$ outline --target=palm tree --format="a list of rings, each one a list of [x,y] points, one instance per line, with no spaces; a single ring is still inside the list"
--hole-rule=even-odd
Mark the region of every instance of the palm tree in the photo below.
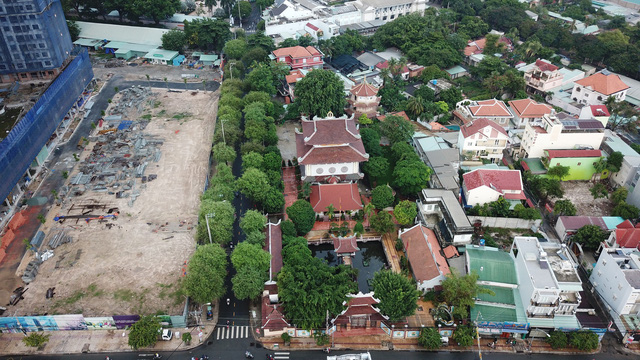
[[[329,218],[329,219],[333,219],[335,211],[336,210],[332,203],[331,203],[326,207]]]
[[[203,86],[203,90],[205,94],[206,92],[206,79],[203,79],[202,82]]]
[[[415,119],[425,111],[425,107],[423,103],[423,99],[419,96],[415,96],[417,97],[413,97],[407,102],[406,109],[409,113],[413,119]]]
[[[372,214],[373,214],[375,210],[375,206],[371,203],[370,202],[366,204],[363,209],[364,213],[367,218],[370,218]]]
[[[165,76],[164,79],[163,79],[166,85],[167,89],[168,91],[169,89],[168,84],[168,80]]]
[[[185,87],[185,91],[187,91],[187,78],[183,79]]]
[[[146,74],[145,75],[147,79],[148,83],[149,90],[151,88],[150,81],[150,75]]]

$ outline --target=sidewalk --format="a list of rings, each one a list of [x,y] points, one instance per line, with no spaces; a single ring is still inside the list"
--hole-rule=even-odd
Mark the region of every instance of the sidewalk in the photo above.
[[[6,333],[0,334],[0,353],[6,355],[60,354],[68,354],[112,352],[131,352],[148,353],[174,351],[182,351],[200,346],[198,326],[188,329],[180,328],[174,329],[174,338],[169,341],[158,341],[154,347],[134,350],[128,346],[128,330],[103,330],[49,331],[44,333],[51,336],[42,349],[38,349],[26,346],[22,340],[26,336],[22,333]],[[206,325],[202,326],[202,342],[215,330],[215,322],[207,320]],[[181,337],[184,330],[192,333],[192,340],[189,347],[182,342]]]

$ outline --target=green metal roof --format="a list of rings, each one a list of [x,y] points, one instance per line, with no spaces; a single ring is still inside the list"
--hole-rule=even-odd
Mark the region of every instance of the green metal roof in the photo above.
[[[515,301],[513,291],[513,289],[493,286],[481,286],[485,288],[492,290],[496,295],[485,294],[485,293],[477,295],[478,300],[489,302],[505,304],[515,305]]]
[[[451,75],[453,75],[465,72],[467,71],[466,69],[459,65],[458,65],[448,69],[444,70]]]
[[[82,46],[89,46],[93,47],[101,44],[101,42],[100,40],[92,39],[80,38],[73,42],[74,44]]]
[[[470,319],[473,321],[485,321],[508,322],[517,322],[518,319],[516,314],[516,310],[512,308],[501,307],[497,306],[483,305],[476,304],[475,306],[471,308],[470,315]]]
[[[179,52],[175,51],[165,50],[160,49],[156,49],[147,53],[144,57],[148,59],[159,59],[169,61],[173,60],[173,59],[179,55]]]
[[[575,316],[565,316],[559,315],[552,318],[535,318],[531,317],[527,319],[529,323],[532,328],[537,327],[572,330],[573,329],[579,329],[581,328],[580,324],[578,320]]]
[[[212,62],[218,59],[218,55],[201,55],[199,58],[200,61],[205,61]]]
[[[509,284],[518,284],[515,267],[512,259],[508,253],[499,250],[495,248],[487,247],[476,247],[472,245],[467,245],[467,255],[469,259],[470,272],[475,271],[479,276],[479,281],[488,281]]]
[[[139,52],[149,52],[154,50],[158,48],[157,46],[144,44],[129,43],[127,42],[111,41],[103,47],[108,48],[127,51],[131,50]]]

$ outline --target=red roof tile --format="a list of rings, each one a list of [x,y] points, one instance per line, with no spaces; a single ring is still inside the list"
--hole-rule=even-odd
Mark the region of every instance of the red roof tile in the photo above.
[[[527,98],[528,99],[524,99],[509,101],[509,105],[520,118],[541,118],[544,114],[549,114],[553,111],[553,107],[549,105],[545,104],[541,104]]]
[[[352,95],[360,97],[360,96],[367,97],[375,96],[378,92],[378,88],[370,84],[365,80],[359,84],[353,86],[350,90],[350,91]]]
[[[544,150],[548,155],[548,159],[559,158],[578,158],[595,157],[599,157],[603,156],[600,150]]]
[[[262,297],[262,328],[268,329],[274,331],[280,330],[286,327],[290,326],[283,315],[282,308],[281,304],[271,304],[270,300],[268,295]]]
[[[522,179],[520,171],[516,170],[499,170],[477,169],[463,174],[463,177],[465,186],[468,191],[484,186],[492,188],[501,193],[505,191],[512,190],[520,191],[524,199]],[[508,194],[512,196],[516,194]]]
[[[560,216],[557,221],[562,223],[566,231],[573,231],[577,230],[586,225],[596,225],[607,232],[608,228],[602,217],[580,216]]]
[[[365,316],[368,320],[375,321],[384,321],[388,320],[388,317],[381,314],[379,309],[375,307],[380,301],[373,297],[373,292],[365,294],[360,292],[357,294],[350,294],[346,295],[351,299],[344,303],[347,307],[342,313],[338,315],[334,321],[334,324],[343,325],[351,322],[351,317],[356,315]]]
[[[464,138],[480,133],[484,136],[486,136],[482,131],[488,126],[495,130],[491,132],[491,138],[495,138],[500,133],[508,137],[507,132],[500,126],[494,122],[490,120],[485,118],[475,120],[460,129]]]
[[[277,49],[272,52],[276,57],[290,57],[293,59],[301,58],[305,58],[320,54],[320,52],[315,48],[311,46],[306,47],[298,46],[289,47]]]
[[[336,211],[350,211],[361,210],[363,207],[358,188],[356,183],[339,183],[335,184],[320,184],[311,186],[310,202],[316,213],[325,212],[327,207],[332,204]]]
[[[447,259],[460,256],[455,246],[451,245],[450,245],[443,249],[444,254]]]
[[[379,121],[383,121],[385,120],[387,116],[399,116],[404,118],[405,120],[410,121],[410,119],[406,113],[405,111],[401,111],[397,112],[393,112],[389,113],[386,115],[381,115],[377,116],[377,117]]]
[[[629,88],[629,86],[624,83],[617,74],[612,74],[606,75],[600,72],[590,76],[586,78],[581,79],[575,82],[575,83],[583,86],[592,88],[595,91],[605,95],[610,95],[621,91]]]
[[[441,275],[446,275],[450,273],[447,261],[441,253],[441,248],[434,232],[430,229],[419,224],[400,233],[400,237],[403,243],[414,276],[418,282],[427,281],[431,280]]]
[[[317,31],[320,29],[314,25],[310,23],[308,23],[305,25],[315,31]]]
[[[610,115],[609,111],[605,105],[590,105],[590,108],[593,116],[596,117],[606,116],[610,116]]]
[[[353,118],[346,118],[336,118],[322,119],[316,118],[313,120],[302,119],[302,134],[296,132],[296,141],[297,153],[300,165],[317,164],[334,164],[350,162],[358,162],[367,161],[369,157],[365,150],[357,128]]]
[[[514,117],[509,111],[506,106],[502,101],[494,99],[489,99],[491,100],[478,101],[476,105],[467,106],[472,114],[477,117]]]
[[[535,63],[536,66],[542,71],[554,71],[558,70],[558,67],[550,63],[537,59]]]
[[[289,84],[295,83],[301,79],[305,77],[305,76],[300,70],[296,69],[297,70],[293,70],[284,78],[286,78],[286,82]]]
[[[354,253],[359,250],[356,240],[356,236],[351,236],[349,237],[334,237],[333,240],[334,250],[337,254]]]
[[[625,248],[637,248],[640,244],[640,228],[635,228],[632,223],[628,219],[622,223],[618,225],[615,231],[616,241],[619,246]]]
[[[469,42],[467,46],[464,50],[464,54],[465,56],[469,56],[474,54],[478,54],[482,53],[484,48],[485,48],[486,42],[486,38],[482,38],[474,41],[469,41]]]
[[[271,265],[269,271],[269,280],[275,281],[276,276],[281,269],[283,265],[282,254],[282,234],[279,220],[277,224],[269,223],[267,225],[267,237],[265,243],[265,250],[271,254]]]

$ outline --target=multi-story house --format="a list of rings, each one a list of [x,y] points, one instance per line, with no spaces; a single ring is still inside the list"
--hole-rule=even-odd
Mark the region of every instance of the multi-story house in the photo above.
[[[526,99],[514,100],[508,102],[514,116],[512,120],[516,128],[524,128],[528,122],[537,122],[541,121],[542,117],[547,114],[553,114],[554,110],[552,106],[546,104],[542,104],[528,98]]]
[[[640,224],[635,226],[628,220],[625,221],[617,225],[615,230],[611,232],[609,238],[602,244],[608,248],[625,248],[634,249],[638,250],[640,243]]]
[[[490,100],[474,101],[465,100],[458,103],[454,112],[454,116],[456,116],[462,120],[466,124],[478,119],[489,119],[505,129],[509,127],[510,120],[514,117],[502,100],[491,99]]]
[[[532,94],[539,94],[544,96],[550,90],[563,84],[563,75],[559,72],[559,68],[546,60],[537,59],[534,64],[527,69],[524,76],[526,84],[526,91]]]
[[[347,114],[353,114],[357,120],[362,114],[366,114],[371,120],[376,116],[381,97],[377,96],[378,88],[368,83],[365,77],[365,80],[351,88],[349,98],[347,99],[349,106],[346,110]]]
[[[507,147],[509,137],[504,128],[500,126],[493,121],[486,119],[479,119],[462,127],[459,132],[458,145],[461,156],[469,160],[476,159],[487,159],[494,163],[500,161],[503,156],[503,150]]]
[[[469,206],[481,205],[495,201],[502,197],[511,202],[515,205],[526,199],[521,174],[519,170],[485,169],[477,169],[463,174],[463,184],[462,188],[464,196],[464,203]]]
[[[301,46],[296,46],[292,47],[282,48],[273,51],[270,57],[278,63],[283,63],[290,66],[293,70],[298,69],[321,69],[323,66],[323,54],[316,48],[312,46],[303,47]]]
[[[607,129],[605,132],[605,136],[602,145],[602,150],[608,154],[612,154],[614,152],[619,152],[624,156],[620,170],[609,177],[609,181],[615,186],[630,186],[631,183],[635,175],[640,168],[640,155],[632,148],[620,137],[615,133]]]
[[[531,122],[526,124],[524,134],[521,142],[520,153],[520,158],[541,158],[546,150],[577,149],[599,149],[604,137],[604,128],[601,122],[595,119],[583,120],[568,119],[560,120],[554,114],[548,114],[543,116],[542,121],[538,122]]]
[[[369,156],[366,152],[357,126],[353,117],[344,116],[337,118],[330,115],[326,118],[315,117],[311,120],[301,117],[302,132],[296,129],[296,144],[298,160],[301,170],[301,176],[304,181],[311,182],[322,182],[329,181],[334,178],[339,181],[358,180],[364,176],[360,171],[360,163],[368,161]]]
[[[617,101],[623,101],[629,88],[620,78],[617,74],[613,74],[606,70],[602,71],[580,80],[576,81],[571,93],[571,99],[576,102],[583,105],[601,105],[605,103],[609,97],[613,97]]]
[[[596,291],[603,301],[607,304],[613,318],[616,319],[623,315],[631,315],[640,316],[640,259],[636,248],[626,249],[606,249],[601,253],[589,279]]]
[[[389,22],[401,16],[416,12],[419,13],[423,13],[426,8],[426,0],[358,0],[349,3],[352,4],[361,11],[362,15],[361,21],[364,22],[375,20],[381,20],[385,22]]]
[[[0,7],[0,34],[2,38],[0,42],[0,83],[8,83],[16,81],[22,82],[31,80],[52,79],[59,73],[59,69],[70,55],[73,47],[60,0],[25,0],[23,1],[3,1]]]
[[[547,244],[544,248],[536,237],[515,237],[509,255],[514,259],[518,281],[518,286],[521,300],[529,322],[538,326],[556,328],[555,322],[574,323],[578,324],[575,314],[582,300],[580,293],[583,289],[581,280],[576,270],[577,265],[570,253],[565,246],[557,247],[552,244]],[[543,326],[547,323],[552,326]]]

